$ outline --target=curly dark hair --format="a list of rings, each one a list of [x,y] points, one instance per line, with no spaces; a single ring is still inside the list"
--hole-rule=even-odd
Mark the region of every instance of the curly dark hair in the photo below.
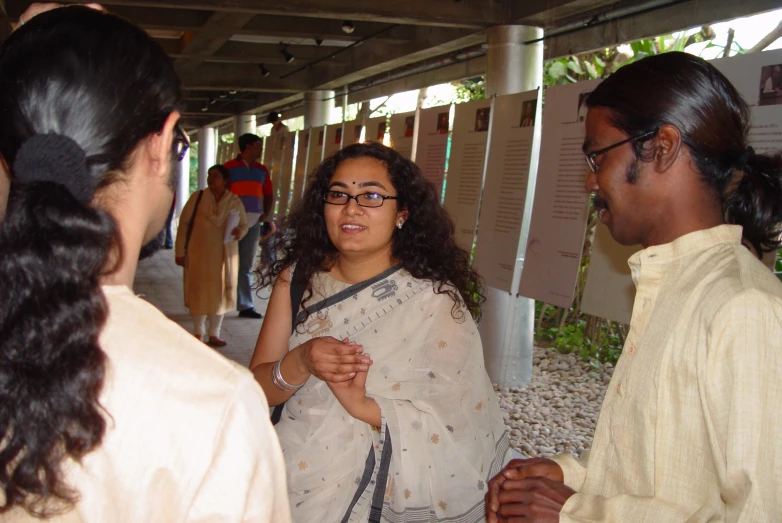
[[[284,232],[277,262],[257,267],[258,288],[269,286],[284,269],[296,265],[296,277],[310,283],[313,274],[330,270],[339,254],[328,235],[324,215],[324,198],[331,179],[340,164],[347,159],[373,158],[384,164],[387,168],[391,182],[396,190],[398,209],[408,211],[404,228],[394,230],[392,238],[392,255],[414,278],[432,281],[436,293],[447,293],[454,301],[452,315],[458,322],[463,320],[462,303],[477,322],[480,318],[483,296],[480,276],[471,268],[469,253],[457,245],[454,236],[454,224],[442,206],[434,188],[423,176],[418,166],[394,150],[379,143],[370,142],[350,145],[323,161],[311,175],[311,181],[303,197],[283,223]],[[312,294],[310,288],[302,303]]]
[[[0,515],[18,507],[39,518],[69,510],[80,494],[68,483],[62,465],[67,460],[78,462],[101,445],[109,414],[100,405],[107,358],[98,341],[109,313],[100,278],[114,271],[123,258],[119,228],[109,212],[72,195],[65,177],[85,176],[99,190],[120,180],[133,152],[142,140],[162,129],[167,117],[180,106],[181,94],[174,66],[164,52],[143,30],[115,16],[76,5],[40,14],[13,33],[0,50],[0,155],[12,169],[13,180],[6,214],[0,228],[0,364]],[[18,171],[20,150],[31,138],[52,133],[70,139],[84,152],[86,168],[83,174],[42,161],[41,168],[53,171],[48,179],[21,184],[30,174]]]

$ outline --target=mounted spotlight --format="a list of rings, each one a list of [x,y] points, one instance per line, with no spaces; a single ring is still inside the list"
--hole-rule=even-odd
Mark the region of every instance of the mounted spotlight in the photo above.
[[[317,46],[321,46],[323,44],[324,40],[320,38],[315,38],[314,41]]]
[[[284,58],[286,62],[287,63],[291,63],[295,58],[287,49],[284,45],[280,52]]]
[[[263,77],[269,76],[270,72],[265,66],[263,63],[259,63],[258,66],[260,70]]]
[[[352,34],[355,29],[355,27],[352,21],[347,20],[343,22],[342,29],[346,34]]]
[[[201,109],[202,112],[204,112],[208,111],[209,107],[209,103],[207,102],[205,102]]]
[[[230,90],[229,93],[230,95],[234,95],[238,92],[234,90]]]
[[[223,92],[219,94],[219,98],[222,99],[223,99],[227,98],[228,94],[224,92]]]
[[[217,100],[213,98],[210,97],[208,101],[209,105],[211,105],[215,104]]]

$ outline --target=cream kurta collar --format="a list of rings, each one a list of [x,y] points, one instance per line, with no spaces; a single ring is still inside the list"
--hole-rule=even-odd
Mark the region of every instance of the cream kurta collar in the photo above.
[[[712,228],[693,232],[685,235],[667,244],[649,247],[638,252],[629,258],[628,263],[631,269],[649,264],[662,265],[670,263],[683,258],[693,256],[722,243],[741,244],[741,240],[743,228],[737,225],[720,225]]]

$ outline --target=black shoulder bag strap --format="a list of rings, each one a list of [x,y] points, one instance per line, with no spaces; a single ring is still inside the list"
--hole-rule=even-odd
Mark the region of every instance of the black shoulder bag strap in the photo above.
[[[302,274],[297,265],[294,269],[291,279],[290,291],[292,324],[291,325],[291,336],[295,330],[296,324],[296,319],[306,287],[307,282],[302,279]],[[285,404],[283,403],[274,407],[271,417],[272,424],[276,425],[279,421]]]
[[[196,201],[191,217],[186,234],[185,245],[184,249],[186,257],[188,254],[188,248],[192,233],[196,217],[197,210],[204,192],[204,190],[200,190],[198,195]]]

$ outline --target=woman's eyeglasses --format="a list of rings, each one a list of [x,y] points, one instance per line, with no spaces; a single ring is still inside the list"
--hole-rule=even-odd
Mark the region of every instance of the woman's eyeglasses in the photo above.
[[[387,196],[372,192],[363,193],[353,196],[340,191],[328,191],[323,199],[325,203],[333,205],[347,205],[350,199],[354,199],[359,206],[366,207],[381,207],[386,199],[394,200],[398,198],[395,196]]]
[[[173,142],[174,154],[180,162],[183,160],[190,146],[190,142],[187,135],[180,125],[176,125],[174,128],[174,137]]]

